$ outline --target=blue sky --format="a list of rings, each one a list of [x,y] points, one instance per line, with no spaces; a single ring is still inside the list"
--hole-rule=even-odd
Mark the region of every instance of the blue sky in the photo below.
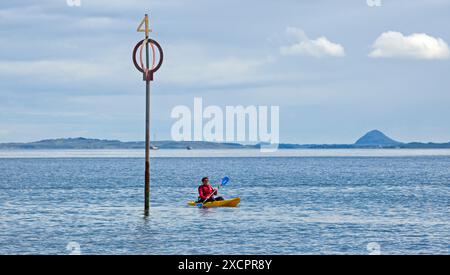
[[[350,143],[369,130],[379,129],[397,140],[450,142],[450,79],[447,75],[450,68],[448,45],[450,41],[450,0],[384,0],[379,7],[369,7],[365,0],[331,1],[287,1],[250,0],[246,1],[168,0],[149,1],[81,0],[81,7],[71,7],[63,0],[42,0],[38,1],[1,1],[0,6],[0,142],[27,141],[60,137],[88,137],[127,140],[144,140],[144,83],[131,62],[131,50],[143,35],[135,31],[144,13],[150,12],[153,35],[165,49],[165,62],[152,85],[152,130],[157,132],[157,139],[170,139],[170,129],[175,120],[170,118],[171,109],[179,104],[192,106],[194,97],[202,97],[205,105],[280,105],[280,142],[311,143]]]

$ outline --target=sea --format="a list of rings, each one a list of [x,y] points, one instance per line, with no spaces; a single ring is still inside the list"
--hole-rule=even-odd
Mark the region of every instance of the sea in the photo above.
[[[244,150],[161,150],[151,151],[151,204],[149,217],[144,215],[144,152],[140,150],[44,150],[0,151],[0,254],[179,254],[186,255],[209,254],[219,255],[228,254],[262,255],[269,254],[377,254],[450,254],[450,150],[429,149],[425,150],[391,149],[354,149],[280,150],[270,153],[263,153],[256,149]],[[220,190],[220,195],[226,198],[241,197],[241,202],[238,208],[201,208],[188,206],[186,202],[197,199],[197,186],[205,175],[216,185],[224,175],[230,177],[230,182]]]

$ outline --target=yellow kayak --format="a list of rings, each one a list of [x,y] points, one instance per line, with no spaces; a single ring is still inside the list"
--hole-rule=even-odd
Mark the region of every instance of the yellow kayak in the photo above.
[[[203,204],[203,207],[209,208],[212,207],[236,207],[240,202],[240,198],[234,198],[230,199],[221,201],[208,202]],[[193,201],[188,202],[189,207],[190,206],[196,206],[197,204],[197,202]]]

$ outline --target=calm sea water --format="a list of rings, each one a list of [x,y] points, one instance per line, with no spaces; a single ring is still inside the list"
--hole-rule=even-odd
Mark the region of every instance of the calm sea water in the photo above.
[[[151,215],[146,220],[143,215],[143,158],[136,151],[120,152],[51,151],[36,153],[0,152],[0,254],[68,254],[74,248],[83,254],[358,254],[378,253],[385,254],[450,254],[450,151],[389,151],[377,150],[364,152],[347,150],[334,151],[286,151],[265,157],[239,151],[215,152],[165,152],[161,149],[151,161]],[[200,209],[186,206],[187,201],[196,197],[196,188],[201,177],[207,175],[215,181],[226,175],[232,180],[220,193],[227,198],[239,196],[243,199],[239,208]],[[175,157],[181,154],[195,154],[182,157]]]

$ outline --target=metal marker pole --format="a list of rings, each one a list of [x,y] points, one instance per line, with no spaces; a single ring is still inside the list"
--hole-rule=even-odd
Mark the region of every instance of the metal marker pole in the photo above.
[[[144,18],[141,22],[137,29],[138,32],[145,32],[145,39],[138,42],[134,48],[132,57],[134,65],[139,72],[143,73],[143,79],[146,83],[146,112],[145,155],[145,182],[144,197],[145,195],[144,210],[145,216],[149,216],[150,200],[150,130],[150,83],[153,79],[154,73],[159,70],[163,62],[163,49],[157,41],[149,38],[149,31],[150,33],[148,16],[146,13]],[[155,46],[159,52],[159,61],[155,67],[155,59],[150,69],[150,64],[149,49],[151,45],[154,57],[155,55]],[[145,43],[146,53],[146,65],[144,65],[142,57],[143,43]],[[140,65],[137,59],[138,51],[141,53],[140,60]],[[145,29],[141,28],[145,23]]]
[[[145,216],[149,216],[150,192],[150,158],[149,154],[150,122],[150,80],[144,71],[144,75],[146,82],[146,122],[145,147],[146,145],[145,152],[145,210]],[[148,31],[149,33],[148,18],[148,14],[145,14],[145,18],[146,50],[146,67],[149,68],[149,44],[147,39],[149,38]]]

